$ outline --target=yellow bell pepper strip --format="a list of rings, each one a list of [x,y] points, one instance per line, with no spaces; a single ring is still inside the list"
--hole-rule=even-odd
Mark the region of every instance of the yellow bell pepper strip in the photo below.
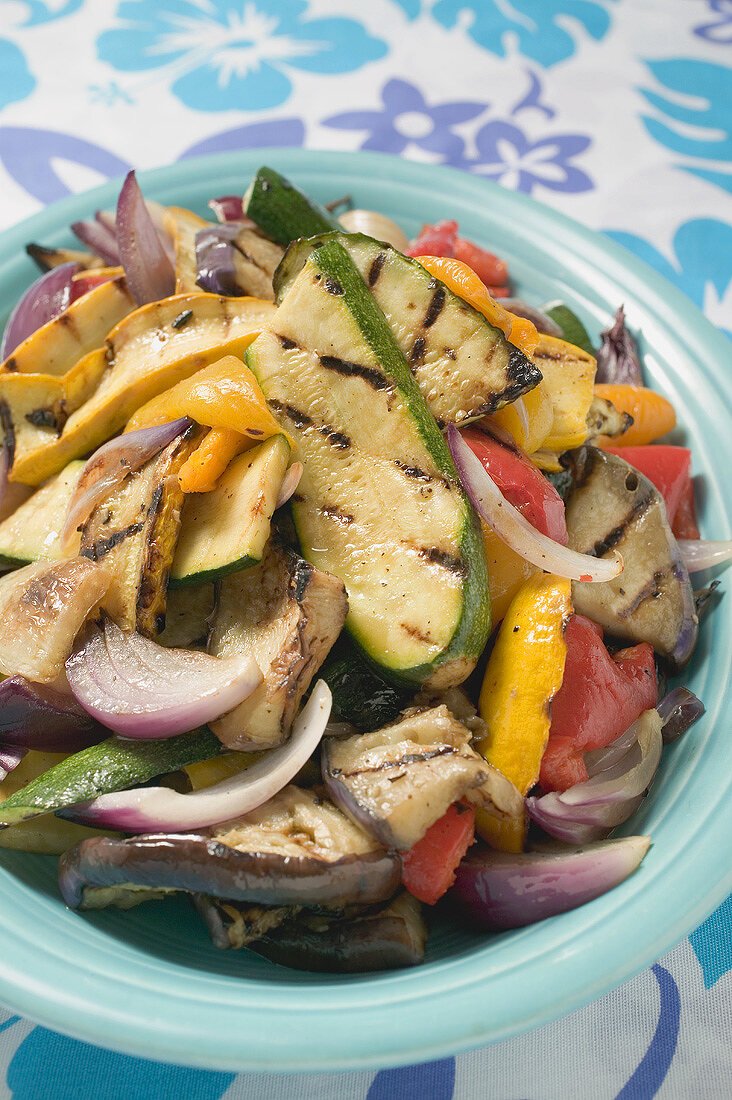
[[[488,568],[488,584],[491,603],[492,620],[494,625],[503,620],[513,599],[523,584],[537,571],[535,566],[528,562],[510,547],[486,524],[482,522],[482,528]]]
[[[452,258],[429,256],[418,256],[417,260],[428,272],[443,283],[455,294],[471,305],[493,325],[501,330],[508,340],[528,356],[532,356],[540,336],[532,322],[509,312],[496,302],[480,278],[467,264]]]
[[[236,431],[226,428],[211,428],[198,447],[182,466],[178,475],[180,488],[185,493],[205,493],[215,489],[218,479],[224,472],[233,458],[255,445],[254,440]]]
[[[601,436],[596,443],[600,446],[609,445],[616,447],[643,445],[650,443],[672,430],[676,425],[676,415],[672,404],[660,394],[645,387],[609,383],[597,384],[594,388],[597,395],[611,402],[619,412],[631,414],[633,422],[622,435],[612,438]]]
[[[554,410],[552,399],[541,382],[537,387],[525,394],[522,398],[528,421],[528,434],[514,404],[506,405],[491,416],[485,418],[488,423],[492,422],[509,432],[518,446],[530,456],[540,448],[552,429],[554,420]]]
[[[523,796],[536,783],[550,730],[550,703],[562,684],[566,657],[565,628],[572,612],[570,580],[540,573],[527,580],[514,598],[503,621],[487,667],[479,699],[479,712],[487,727],[487,734],[478,744],[478,751],[513,783]],[[476,826],[483,839],[502,850],[518,851],[522,849],[526,826],[525,815],[514,821],[499,822],[496,817],[477,811]]]
[[[183,768],[191,782],[191,786],[194,791],[206,788],[231,777],[246,769],[259,758],[261,754],[232,751],[222,753],[214,757],[192,763]]]

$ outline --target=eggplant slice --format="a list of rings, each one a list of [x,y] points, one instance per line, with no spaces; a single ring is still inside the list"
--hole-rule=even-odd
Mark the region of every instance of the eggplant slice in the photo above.
[[[687,663],[696,643],[699,626],[689,577],[667,519],[664,500],[650,481],[622,458],[587,445],[566,455],[564,460],[572,476],[572,486],[565,503],[570,548],[600,558],[618,551],[623,557],[624,571],[612,581],[600,583],[574,582],[573,601],[576,612],[588,616],[616,637],[635,642],[649,642],[657,653],[668,660],[674,671]]]
[[[403,850],[410,849],[447,810],[449,806],[474,788],[480,788],[490,780],[490,767],[470,746],[471,731],[456,720],[445,705],[410,713],[399,722],[370,733],[345,739],[328,738],[324,743],[322,756],[323,778],[330,796],[343,812],[387,847]]]
[[[175,439],[158,455],[129,477],[97,506],[83,527],[80,554],[92,561],[107,563],[114,577],[104,602],[105,609],[124,631],[136,630],[148,637],[155,637],[165,626],[166,597],[168,576],[178,536],[183,496],[177,477],[178,471],[197,443],[201,430],[194,426]]]
[[[592,443],[600,436],[614,438],[624,434],[633,423],[633,418],[629,413],[619,411],[608,399],[595,395],[590,406],[587,416],[587,442]]]
[[[59,884],[66,903],[73,908],[94,908],[107,903],[110,886],[147,887],[185,891],[267,906],[312,906],[340,909],[350,904],[369,905],[387,900],[398,890],[402,867],[397,853],[385,851],[327,800],[289,785],[263,806],[249,814],[197,834],[150,834],[121,840],[101,837],[87,840],[64,854],[59,863]]]
[[[264,682],[253,694],[236,708],[210,725],[225,746],[238,750],[265,749],[277,746],[284,741],[302,698],[318,669],[342,630],[347,610],[346,591],[340,580],[317,569],[296,554],[283,548],[274,540],[270,540],[260,564],[221,580],[208,651],[218,657],[247,654],[253,657],[262,671]]]
[[[423,961],[427,932],[421,913],[420,903],[407,892],[402,892],[385,907],[350,919],[335,919],[307,913],[274,927],[249,944],[252,950],[281,965],[301,970],[337,973],[353,973],[402,968],[419,964]]]
[[[240,949],[251,944],[301,911],[299,906],[261,906],[235,902],[201,894],[191,896],[193,905],[206,926],[214,946],[221,950],[232,949]]]

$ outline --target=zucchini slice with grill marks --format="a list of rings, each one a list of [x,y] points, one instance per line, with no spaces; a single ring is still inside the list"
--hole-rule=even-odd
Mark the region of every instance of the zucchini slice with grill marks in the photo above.
[[[542,379],[541,369],[482,315],[427,272],[416,260],[404,256],[392,247],[360,234],[326,234],[291,244],[275,275],[275,291],[280,302],[310,254],[330,240],[337,240],[353,261],[381,310],[433,416],[441,427],[448,423],[461,424],[493,412],[536,386]]]
[[[294,520],[304,554],[315,566],[342,579],[349,595],[348,630],[385,674],[407,682],[448,687],[466,679],[485,644],[491,623],[484,546],[478,521],[461,487],[444,440],[393,333],[347,250],[348,237],[334,235],[312,253],[281,303],[271,331],[263,332],[246,354],[273,411],[296,440],[296,455],[305,465],[301,482],[292,498]]]
[[[246,568],[261,560],[270,530],[270,522],[291,451],[284,436],[274,436],[233,460],[212,492],[187,495],[183,507],[181,529],[170,575],[171,585],[187,585],[215,579]]]
[[[58,556],[58,539],[64,524],[68,507],[85,462],[78,460],[72,462],[61,472],[41,487],[0,524],[0,569],[19,567],[42,558],[49,559]]]

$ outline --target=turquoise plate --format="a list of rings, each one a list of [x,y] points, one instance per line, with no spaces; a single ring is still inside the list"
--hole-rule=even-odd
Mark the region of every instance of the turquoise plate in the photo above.
[[[111,911],[79,915],[65,909],[56,889],[54,859],[5,852],[0,855],[0,998],[13,1009],[72,1036],[137,1055],[229,1070],[296,1071],[376,1067],[434,1059],[535,1028],[596,998],[652,962],[701,921],[732,887],[732,790],[728,738],[732,717],[730,682],[732,632],[726,606],[704,624],[700,645],[684,680],[707,704],[707,715],[687,736],[666,750],[656,783],[629,831],[652,834],[653,845],[641,868],[619,888],[575,911],[511,933],[477,937],[443,925],[434,929],[424,967],[369,977],[309,975],[277,967],[247,952],[216,952],[184,900],[152,903],[126,913]],[[413,235],[423,222],[455,217],[465,235],[505,256],[519,292],[538,302],[560,297],[577,311],[595,338],[622,301],[634,330],[642,329],[647,368],[653,384],[674,402],[694,451],[694,471],[702,476],[702,525],[707,537],[729,537],[732,500],[728,447],[732,426],[731,346],[675,288],[618,246],[531,200],[465,174],[376,155],[257,150],[190,161],[142,175],[146,195],[203,211],[210,195],[241,192],[259,163],[270,163],[322,201],[350,193],[357,205],[382,210]],[[68,223],[114,204],[118,187],[113,183],[87,195],[69,198],[3,235],[0,244],[0,302],[7,311],[35,272],[22,250],[26,242],[69,243]]]

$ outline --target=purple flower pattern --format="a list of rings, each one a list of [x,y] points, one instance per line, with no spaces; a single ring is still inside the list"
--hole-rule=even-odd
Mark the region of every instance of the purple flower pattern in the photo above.
[[[590,146],[590,137],[579,134],[558,134],[532,141],[514,124],[499,120],[490,120],[478,132],[475,139],[478,156],[461,166],[475,173],[500,183],[506,187],[528,193],[539,187],[555,191],[576,193],[586,191],[593,187],[592,179],[582,169],[571,163],[571,159],[583,153]]]
[[[709,11],[715,13],[720,17],[715,21],[703,24],[694,28],[695,35],[710,42],[722,45],[732,45],[732,0],[708,0]]]
[[[456,163],[462,158],[465,144],[463,138],[454,132],[453,127],[472,120],[485,111],[489,104],[471,101],[453,101],[430,106],[416,86],[400,79],[391,79],[382,87],[382,109],[345,112],[326,119],[323,124],[333,128],[368,132],[359,148],[398,154],[404,152],[411,143],[420,149],[437,156],[444,163]]]

